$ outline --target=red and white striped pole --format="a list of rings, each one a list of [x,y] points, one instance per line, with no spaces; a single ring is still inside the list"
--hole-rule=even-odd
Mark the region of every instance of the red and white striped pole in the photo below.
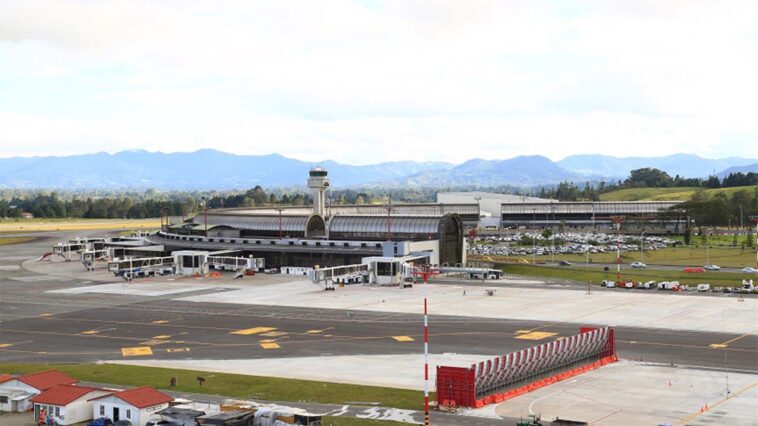
[[[428,329],[428,312],[427,289],[427,284],[428,274],[424,273],[423,277],[424,297],[424,381],[424,425],[429,426],[429,378],[428,355],[428,342],[429,338]]]

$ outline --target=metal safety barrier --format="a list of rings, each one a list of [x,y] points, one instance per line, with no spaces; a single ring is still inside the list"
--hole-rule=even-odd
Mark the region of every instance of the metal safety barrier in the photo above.
[[[581,328],[579,334],[546,343],[475,364],[469,368],[437,366],[437,399],[439,407],[454,406],[480,407],[487,404],[502,401],[601,366],[617,360],[615,349],[614,330],[608,327],[601,328]]]

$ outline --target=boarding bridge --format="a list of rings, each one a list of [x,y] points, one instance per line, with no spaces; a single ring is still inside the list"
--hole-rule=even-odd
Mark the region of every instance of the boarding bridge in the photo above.
[[[324,282],[325,284],[332,283],[345,279],[347,280],[361,278],[369,273],[369,264],[365,263],[361,264],[347,265],[333,267],[321,268],[309,271],[309,275],[313,283],[318,284]]]
[[[87,270],[90,271],[94,270],[94,263],[98,260],[107,259],[110,255],[109,250],[105,249],[99,250],[85,250],[80,253],[80,260]]]
[[[105,242],[105,238],[76,238],[65,242],[60,242],[53,246],[52,249],[53,254],[63,257],[66,262],[71,262],[71,253],[78,253],[84,251],[100,250],[104,249]]]
[[[445,274],[460,274],[472,279],[498,279],[502,278],[503,272],[497,269],[489,268],[461,267],[454,267],[444,266],[439,268],[439,272]]]
[[[232,271],[248,270],[259,271],[265,268],[265,259],[263,258],[220,256],[209,256],[207,260],[210,269]]]
[[[137,277],[151,276],[156,274],[166,274],[173,273],[174,269],[174,258],[170,256],[166,257],[138,258],[112,261],[108,263],[108,270],[117,276],[121,276],[127,279],[131,279]]]

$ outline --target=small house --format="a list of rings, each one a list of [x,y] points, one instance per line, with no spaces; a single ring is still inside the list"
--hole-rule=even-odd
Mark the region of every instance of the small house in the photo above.
[[[34,408],[34,419],[36,423],[68,425],[92,420],[93,410],[93,404],[92,399],[110,394],[111,391],[90,387],[71,385],[56,385],[31,398]]]
[[[117,392],[107,395],[99,397],[93,399],[93,418],[107,418],[114,422],[121,420],[128,420],[134,426],[145,426],[153,414],[168,407],[173,398],[166,394],[150,387],[141,387]]]
[[[4,375],[0,377],[0,411],[11,412],[24,412],[32,409],[32,403],[30,399],[46,390],[58,385],[71,385],[79,381],[57,371],[52,370],[18,376]]]

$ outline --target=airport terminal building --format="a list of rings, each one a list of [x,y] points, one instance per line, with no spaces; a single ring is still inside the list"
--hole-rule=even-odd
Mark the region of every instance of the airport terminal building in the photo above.
[[[477,227],[520,228],[562,227],[601,230],[609,228],[613,216],[625,216],[627,226],[642,225],[652,232],[673,233],[683,218],[671,213],[677,202],[560,202],[548,199],[481,192],[438,193],[438,203],[385,205],[329,205],[326,195],[329,185],[327,171],[317,168],[310,171],[308,186],[313,193],[314,206],[215,209],[203,212],[184,222],[165,226],[157,233],[148,237],[151,244],[163,246],[165,252],[183,250],[232,251],[257,258],[264,258],[267,266],[326,267],[357,264],[367,257],[412,257],[418,262],[452,266],[465,266],[469,230]]]

